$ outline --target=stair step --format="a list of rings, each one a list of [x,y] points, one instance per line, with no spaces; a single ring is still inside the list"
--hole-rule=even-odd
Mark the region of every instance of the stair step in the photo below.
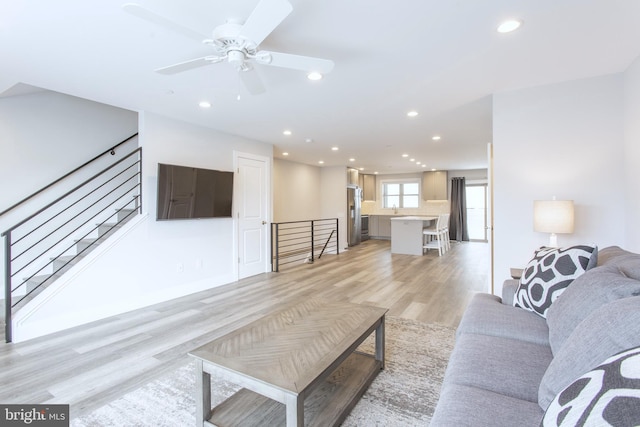
[[[86,239],[76,240],[76,243],[77,253],[81,253],[86,254],[92,250],[93,249],[86,249],[91,247],[95,248],[96,247],[98,243],[97,242],[101,239],[95,238],[84,238]]]
[[[126,221],[130,219],[135,215],[131,214],[137,210],[138,209],[121,209],[117,214],[117,222],[120,223],[123,221]]]
[[[53,271],[60,275],[70,269],[73,265],[77,264],[83,256],[71,255],[62,256],[55,258],[51,258],[53,267]]]
[[[33,277],[26,282],[26,288],[27,292],[29,292],[37,287],[46,281],[47,282],[45,286],[53,282],[58,279],[61,275],[58,273],[52,275],[48,274],[42,275],[38,275]]]
[[[98,234],[99,238],[103,238],[107,232],[110,236],[115,230],[111,231],[112,229],[116,229],[122,226],[122,224],[120,223],[103,223],[105,224],[100,224],[98,227]]]

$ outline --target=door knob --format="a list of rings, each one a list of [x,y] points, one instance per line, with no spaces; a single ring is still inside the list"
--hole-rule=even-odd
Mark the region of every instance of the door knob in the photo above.
[[[267,223],[267,222],[263,220],[262,223],[262,225],[266,225]]]

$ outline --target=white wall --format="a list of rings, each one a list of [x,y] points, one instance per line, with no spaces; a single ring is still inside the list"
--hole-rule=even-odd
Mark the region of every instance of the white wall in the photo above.
[[[624,87],[625,97],[625,140],[624,155],[626,178],[626,193],[625,197],[626,203],[626,248],[632,251],[640,253],[640,136],[640,56],[625,73]]]
[[[235,236],[235,221],[230,218],[166,221],[155,221],[157,163],[168,163],[222,170],[233,170],[233,152],[237,151],[268,157],[272,155],[272,145],[251,141],[149,113],[142,113],[140,124],[140,139],[143,150],[143,202],[145,217],[121,231],[117,244],[107,248],[98,248],[95,252],[104,251],[100,257],[89,256],[71,271],[66,280],[61,280],[45,291],[51,303],[29,313],[23,313],[19,319],[20,324],[15,336],[16,341],[29,337],[30,333],[56,330],[130,310],[234,281],[237,277],[236,256],[233,252]]]
[[[500,293],[503,280],[509,277],[509,267],[523,267],[531,257],[535,248],[548,243],[549,235],[534,232],[532,226],[533,201],[539,199],[572,199],[575,203],[575,233],[568,235],[558,235],[558,245],[563,246],[578,243],[596,243],[600,247],[612,245],[625,245],[627,238],[625,227],[625,191],[623,116],[624,111],[622,74],[601,77],[502,93],[494,95],[493,121],[494,173],[495,182],[494,215],[495,239],[494,264],[496,293]]]
[[[300,221],[302,220],[321,219],[321,202],[320,198],[321,188],[321,168],[313,166],[274,158],[273,177],[273,188],[274,222]]]
[[[135,133],[138,126],[138,113],[58,93],[44,90],[33,93],[0,98],[0,180],[3,184],[0,196],[0,211],[2,211]]]

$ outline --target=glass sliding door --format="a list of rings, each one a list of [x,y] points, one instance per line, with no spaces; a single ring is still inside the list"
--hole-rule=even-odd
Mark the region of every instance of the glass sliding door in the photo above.
[[[479,185],[466,185],[466,200],[467,216],[469,239],[472,241],[487,241],[487,231],[486,227],[487,223],[487,184],[481,184]]]

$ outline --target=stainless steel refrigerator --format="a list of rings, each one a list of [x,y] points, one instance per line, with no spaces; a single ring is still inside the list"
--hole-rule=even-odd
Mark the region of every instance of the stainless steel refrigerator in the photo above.
[[[362,189],[353,185],[349,185],[347,188],[347,234],[348,246],[353,246],[361,243],[361,193]]]

